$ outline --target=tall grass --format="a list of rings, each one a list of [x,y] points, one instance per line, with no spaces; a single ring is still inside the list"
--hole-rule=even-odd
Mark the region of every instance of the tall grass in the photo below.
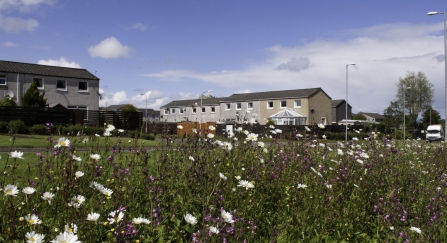
[[[122,143],[110,144],[105,147],[91,145],[88,150],[76,153],[76,146],[54,148],[35,156],[34,161],[24,166],[19,158],[2,158],[9,165],[0,181],[0,188],[4,188],[9,184],[17,186],[19,190],[16,196],[9,195],[3,189],[4,196],[0,197],[0,239],[6,242],[23,242],[27,233],[33,231],[45,235],[45,242],[49,242],[62,232],[69,231],[83,242],[318,242],[447,242],[447,233],[444,214],[446,203],[446,149],[444,143],[426,144],[414,140],[398,143],[376,133],[369,133],[368,138],[359,138],[348,143],[326,143],[325,139],[313,137],[314,130],[296,136],[297,140],[281,143],[274,139],[266,145],[256,140],[271,131],[256,136],[249,133],[250,126],[246,125],[231,142],[216,141],[206,130],[201,135],[194,133],[176,144],[167,134],[158,153],[146,151],[135,142],[124,149]],[[24,217],[35,214],[42,224],[31,224]],[[98,221],[88,221],[87,216],[92,212],[100,214]],[[51,202],[41,199],[46,191],[55,195]],[[24,174],[17,174],[16,165],[30,167]],[[36,190],[32,195],[21,192],[24,187],[31,187]],[[84,175],[76,178],[76,171],[82,171]],[[52,140],[53,147],[59,142]]]

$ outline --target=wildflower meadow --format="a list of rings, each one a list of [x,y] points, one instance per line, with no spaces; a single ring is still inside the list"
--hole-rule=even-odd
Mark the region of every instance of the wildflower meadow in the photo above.
[[[10,153],[3,153],[0,162],[3,168],[0,183],[0,242],[192,242],[447,242],[447,226],[444,213],[447,208],[447,151],[444,143],[427,143],[416,140],[394,140],[377,132],[361,133],[347,143],[326,140],[324,136],[316,136],[319,126],[307,127],[302,131],[295,131],[292,140],[280,140],[282,131],[272,125],[261,134],[255,134],[250,131],[250,124],[242,124],[232,138],[221,138],[210,133],[215,128],[211,126],[181,138],[164,133],[162,145],[153,150],[146,149],[137,139],[119,138],[115,144],[106,143],[116,132],[113,125],[106,126],[102,135],[49,138],[46,150],[27,154],[12,146]],[[106,141],[102,147],[97,144],[99,139]],[[82,142],[84,149],[77,149]]]

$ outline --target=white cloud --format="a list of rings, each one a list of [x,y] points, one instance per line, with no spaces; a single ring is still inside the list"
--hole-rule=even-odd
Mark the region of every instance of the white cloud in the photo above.
[[[122,58],[127,57],[131,54],[132,49],[127,46],[122,45],[116,38],[112,36],[112,37],[106,39],[102,41],[98,44],[94,46],[88,47],[88,51],[91,57],[94,57],[92,58],[98,57],[106,59],[117,58]]]
[[[269,57],[243,69],[237,70],[226,70],[219,72],[197,72],[193,70],[167,70],[143,75],[153,79],[174,82],[189,81],[193,80],[210,83],[231,90],[235,93],[242,89],[248,89],[255,92],[264,91],[321,87],[332,99],[344,99],[346,95],[346,64],[357,62],[357,66],[349,67],[349,93],[348,101],[353,107],[353,111],[376,112],[381,113],[395,97],[396,91],[396,84],[400,77],[405,77],[407,71],[424,72],[435,87],[435,107],[444,107],[444,65],[442,56],[444,52],[442,28],[442,23],[430,25],[417,25],[402,23],[381,25],[362,29],[347,31],[343,34],[350,36],[346,40],[315,40],[301,45],[288,47],[278,45],[267,48],[266,51]]]
[[[11,48],[17,46],[16,44],[12,42],[6,41],[7,42],[3,42],[1,45],[2,47],[7,48]]]
[[[147,25],[141,23],[137,23],[133,25],[126,28],[126,29],[131,30],[138,30],[143,31],[147,30],[148,26],[147,28]]]
[[[39,59],[38,64],[44,65],[57,66],[75,68],[82,68],[80,65],[73,61],[70,62],[70,61],[63,57],[62,56],[59,60],[55,60],[51,59],[47,60],[40,60]]]
[[[241,90],[234,93],[237,93],[241,94],[244,93],[254,93],[249,89],[243,89],[245,90]]]
[[[165,98],[163,93],[157,90],[148,91],[143,95],[137,94],[128,98],[125,91],[119,91],[114,93],[112,92],[107,93],[102,89],[100,89],[100,93],[102,94],[102,98],[99,105],[100,107],[104,107],[112,105],[125,104],[132,104],[138,108],[146,108],[146,96],[147,98],[147,108],[150,109],[159,110],[161,105],[166,104],[169,100],[173,100],[166,97]]]
[[[0,13],[0,29],[2,29],[7,32],[13,33],[16,32],[27,31],[31,32],[35,30],[39,25],[38,21],[37,21],[33,19],[25,19],[10,17],[2,16]]]
[[[37,7],[41,5],[46,5],[53,6],[56,2],[56,0],[0,0],[0,11],[3,10],[11,10],[16,9],[22,12],[28,12],[33,10]]]

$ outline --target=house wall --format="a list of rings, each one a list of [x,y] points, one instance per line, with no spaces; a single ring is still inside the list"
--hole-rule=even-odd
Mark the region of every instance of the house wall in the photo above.
[[[235,102],[224,102],[220,103],[220,120],[222,121],[229,120],[233,120],[239,122],[252,118],[254,118],[260,122],[260,101],[239,101]],[[253,104],[253,108],[252,109],[248,109],[248,103],[252,103]],[[241,109],[237,109],[237,103],[241,103]],[[230,108],[228,111],[226,108],[226,104],[230,104]],[[238,118],[237,113],[238,111],[239,116]]]
[[[180,122],[184,121],[199,122],[201,118],[203,122],[217,122],[220,118],[220,105],[204,105],[206,111],[202,114],[200,106],[196,106],[196,113],[193,113],[193,107],[190,106],[186,107],[169,107],[169,111],[167,115],[164,110],[168,107],[162,107],[160,111],[160,116],[164,117],[159,119],[162,121],[171,122]],[[211,107],[215,107],[215,111],[213,114],[211,111]],[[183,109],[183,113],[180,113],[180,109]],[[172,112],[172,109],[175,109],[175,113]]]
[[[337,107],[333,107],[332,110],[332,123],[334,123],[338,124],[340,120],[342,120],[346,119],[346,103],[347,102],[343,102],[342,104]],[[348,105],[348,117],[347,119],[352,119],[352,110]]]
[[[331,99],[323,92],[319,92],[313,96],[309,98],[309,115],[307,120],[309,125],[318,124],[322,123],[321,122],[321,118],[326,116],[326,124],[330,126],[332,119],[332,110]],[[314,112],[312,113],[311,111],[313,108]]]
[[[0,85],[0,92],[3,91],[9,90],[13,91],[19,105],[21,105],[21,98],[31,85],[33,78],[42,78],[44,83],[41,92],[45,91],[45,97],[47,100],[47,104],[58,103],[66,107],[69,106],[87,106],[88,110],[99,110],[99,80],[92,80],[58,77],[35,75],[27,74],[7,73],[7,85],[5,86]],[[67,90],[65,91],[57,90],[56,87],[57,80],[67,80]],[[88,84],[88,92],[78,92],[78,85],[80,81],[87,82]],[[19,87],[17,90],[17,74],[19,77]],[[0,99],[4,99],[4,95],[0,93]]]
[[[286,108],[299,112],[307,117],[306,120],[306,124],[308,124],[309,116],[309,111],[308,107],[309,105],[309,100],[306,98],[301,98],[297,99],[286,99],[270,100],[266,100],[260,101],[260,116],[259,123],[260,125],[264,125],[266,124],[269,117],[278,112]],[[301,100],[301,107],[295,107],[295,100]],[[281,101],[285,101],[284,100],[287,102],[285,107],[281,107]],[[273,108],[268,108],[268,102],[273,102]]]

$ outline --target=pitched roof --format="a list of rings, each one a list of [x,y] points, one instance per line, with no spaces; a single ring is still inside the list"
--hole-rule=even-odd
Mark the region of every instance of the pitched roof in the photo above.
[[[259,100],[277,99],[300,98],[307,98],[311,97],[320,91],[326,94],[330,98],[321,88],[310,88],[308,89],[300,89],[290,90],[272,91],[262,92],[250,93],[234,94],[221,101],[226,102],[240,101]]]
[[[272,118],[285,118],[302,117],[306,117],[305,115],[299,112],[289,109],[285,109],[270,116]]]
[[[127,104],[121,104],[117,105],[111,105],[105,108],[106,109],[109,111],[114,111],[122,109],[124,106],[129,105]]]
[[[93,79],[98,80],[100,79],[85,69],[73,68],[35,64],[14,62],[8,61],[4,61],[0,60],[0,72],[8,72],[15,73],[32,74],[46,76],[52,76],[73,78],[86,79]]]
[[[180,107],[191,106],[193,103],[194,105],[195,106],[200,106],[201,100],[199,99],[195,99],[191,100],[175,100],[165,105],[161,106],[161,108],[168,107]],[[224,99],[225,99],[225,97],[223,98],[212,98],[202,99],[202,105],[219,105],[221,100]]]
[[[331,106],[333,107],[337,107],[344,103],[345,101],[344,99],[341,99],[337,100],[331,100]],[[352,108],[350,104],[348,102],[348,107],[351,107]]]
[[[371,118],[378,119],[384,119],[386,118],[382,115],[378,113],[372,113],[362,112],[358,112],[366,116],[373,117]]]

